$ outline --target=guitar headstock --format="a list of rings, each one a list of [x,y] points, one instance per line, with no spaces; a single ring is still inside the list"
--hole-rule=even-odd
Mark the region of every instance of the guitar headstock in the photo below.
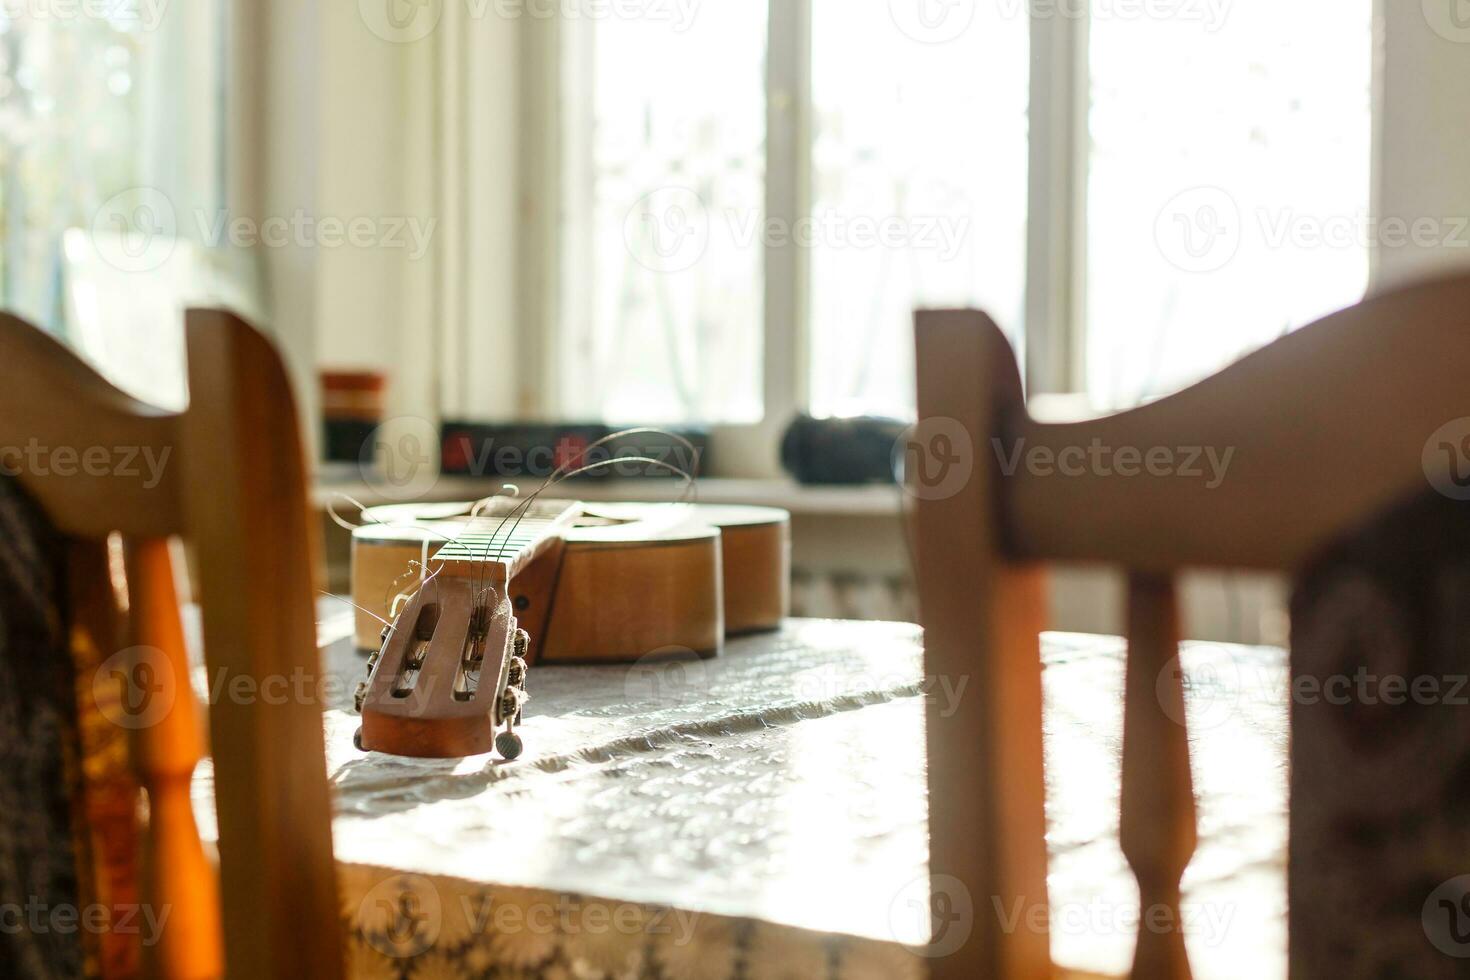
[[[472,577],[444,576],[431,579],[403,605],[394,624],[384,630],[383,645],[369,663],[369,677],[360,691],[362,721],[360,749],[417,757],[456,757],[489,752],[493,745],[510,758],[519,753],[512,728],[520,712],[520,692],[524,691],[526,634],[519,630],[502,588],[480,586]],[[495,738],[495,732],[504,724],[514,740]]]
[[[535,502],[523,507],[512,501],[495,501],[437,550],[415,592],[398,606],[394,620],[382,633],[380,649],[368,660],[368,679],[359,686],[356,703],[363,722],[356,741],[360,749],[413,757],[448,758],[486,753],[493,747],[509,760],[521,754],[521,739],[514,731],[525,699],[527,633],[518,626],[508,595],[508,585],[516,572],[560,541],[560,533],[579,513],[577,505],[564,502]]]

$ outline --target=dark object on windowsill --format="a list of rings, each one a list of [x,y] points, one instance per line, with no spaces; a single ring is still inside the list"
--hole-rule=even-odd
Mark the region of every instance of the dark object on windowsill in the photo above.
[[[801,484],[845,485],[895,482],[896,445],[908,427],[907,423],[889,418],[869,417],[821,419],[799,414],[787,429],[782,441],[781,456],[783,467]]]
[[[365,371],[322,371],[320,375],[323,431],[323,458],[330,462],[358,462],[362,457],[366,447],[384,417],[384,402],[387,379],[382,373]]]
[[[441,470],[444,475],[520,479],[545,478],[561,465],[574,468],[595,463],[607,464],[575,478],[580,479],[631,479],[676,477],[674,467],[697,475],[708,468],[708,431],[702,428],[666,427],[666,431],[685,439],[695,448],[690,449],[662,432],[643,432],[619,437],[592,449],[593,443],[633,426],[616,427],[600,424],[550,423],[483,423],[446,420],[441,427]],[[664,466],[639,462],[635,457],[652,458]]]

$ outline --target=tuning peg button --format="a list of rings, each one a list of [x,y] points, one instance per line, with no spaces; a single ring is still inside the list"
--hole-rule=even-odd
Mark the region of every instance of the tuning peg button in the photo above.
[[[495,748],[505,760],[510,761],[519,757],[523,750],[523,742],[520,736],[511,731],[505,731],[495,737]]]

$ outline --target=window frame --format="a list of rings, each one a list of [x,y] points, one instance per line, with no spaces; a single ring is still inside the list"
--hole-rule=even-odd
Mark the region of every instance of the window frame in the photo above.
[[[1030,41],[1027,252],[1022,350],[1018,351],[1028,395],[1064,396],[1080,403],[1086,393],[1090,70],[1090,4],[1065,17],[1051,0],[1026,0]],[[576,204],[568,190],[580,154],[568,145],[565,113],[578,111],[571,85],[588,84],[575,55],[592,23],[550,18],[530,23],[522,58],[523,124],[522,191],[527,204],[525,263],[516,345],[529,369],[517,402],[530,417],[553,418],[558,404],[556,350],[569,270],[568,251],[557,246],[565,230],[564,217]],[[794,243],[767,243],[764,248],[763,411],[759,423],[711,425],[713,475],[755,478],[780,477],[779,438],[793,416],[809,405],[810,254]],[[812,196],[812,0],[768,0],[766,219],[793,222],[809,213]],[[1371,211],[1377,213],[1382,60],[1375,53]],[[1374,0],[1375,52],[1380,49],[1383,0]],[[1377,281],[1377,249],[1370,249],[1369,292]]]

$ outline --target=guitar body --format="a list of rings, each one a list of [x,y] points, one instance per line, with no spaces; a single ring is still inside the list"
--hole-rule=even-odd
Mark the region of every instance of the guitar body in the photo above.
[[[406,505],[369,510],[353,537],[353,583],[358,645],[373,649],[355,699],[363,720],[356,739],[359,749],[415,757],[450,758],[498,751],[505,759],[516,759],[523,747],[514,727],[520,720],[529,666],[538,663],[606,663],[695,655],[716,656],[727,632],[775,628],[788,609],[789,515],[771,509],[673,504],[618,504],[590,508],[573,502],[495,498],[477,505]]]
[[[683,654],[717,655],[725,636],[776,628],[789,609],[790,538],[788,513],[771,508],[675,504],[583,504],[553,538],[508,579],[508,598],[516,618],[529,637],[525,658],[530,663],[612,663]],[[352,534],[352,592],[357,607],[356,636],[359,648],[377,648],[381,626],[373,614],[388,620],[434,564],[447,539],[462,541],[488,518],[469,518],[469,504],[398,505],[366,511],[367,523]]]

